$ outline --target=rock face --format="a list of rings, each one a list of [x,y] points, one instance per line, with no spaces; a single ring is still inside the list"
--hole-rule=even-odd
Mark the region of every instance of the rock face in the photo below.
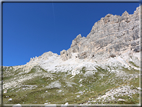
[[[77,53],[76,59],[77,58],[81,59],[90,58],[99,58],[100,56],[106,58],[110,57],[113,53],[113,56],[122,55],[120,54],[124,52],[123,51],[131,50],[134,52],[138,52],[142,50],[140,47],[140,19],[139,21],[140,13],[140,7],[137,7],[136,11],[132,14],[130,14],[126,11],[120,16],[116,15],[108,14],[103,18],[102,18],[97,22],[96,22],[92,28],[91,32],[88,34],[86,38],[81,36],[81,34],[78,35],[72,42],[71,47],[67,50],[65,50],[61,51],[61,56],[64,61],[69,59],[72,58],[72,53]]]
[[[98,63],[103,63],[107,64],[108,62],[107,61],[112,58],[126,65],[124,62],[126,62],[128,65],[131,57],[137,65],[140,65],[139,61],[140,59],[140,52],[142,49],[140,45],[140,7],[141,6],[137,7],[133,14],[129,14],[126,10],[121,16],[117,15],[107,14],[107,15],[94,24],[92,28],[90,33],[86,37],[82,37],[80,33],[73,41],[69,49],[67,50],[62,50],[59,55],[56,54],[51,52],[51,51],[43,53],[42,55],[38,57],[32,58],[30,60],[27,64],[19,66],[15,66],[14,65],[13,70],[18,71],[22,69],[27,73],[35,66],[39,66],[47,71],[62,71],[66,72],[67,70],[72,71],[73,75],[77,74],[80,69],[84,66],[88,67],[89,68],[91,67],[93,63],[97,62]],[[133,56],[138,58],[138,61],[134,60]],[[121,58],[126,61],[121,61],[120,58]],[[84,63],[86,60],[86,64]],[[115,64],[111,64],[111,66],[113,65]]]
[[[135,105],[139,104],[140,98],[138,97],[141,89],[139,84],[140,74],[140,63],[141,59],[140,56],[141,52],[140,44],[140,40],[139,13],[140,7],[138,7],[132,16],[125,11],[121,16],[116,15],[108,14],[103,18],[100,19],[100,21],[96,22],[92,28],[91,32],[86,37],[82,37],[80,33],[72,42],[71,47],[67,50],[62,50],[59,55],[51,52],[51,51],[43,53],[41,56],[32,58],[30,60],[27,64],[18,66],[8,66],[2,67],[3,71],[3,91],[4,89],[3,98],[3,104],[17,104],[12,107],[21,106],[20,104],[27,104],[31,103],[42,104],[46,101],[46,104],[67,104],[69,103],[64,101],[69,101],[70,104],[109,104],[112,100],[116,104],[122,104],[122,100],[126,104],[134,103]],[[31,95],[36,95],[36,99],[31,100]],[[123,96],[127,96],[123,99],[119,99]],[[102,93],[100,94],[95,94],[93,93]],[[13,94],[11,97],[11,93]]]

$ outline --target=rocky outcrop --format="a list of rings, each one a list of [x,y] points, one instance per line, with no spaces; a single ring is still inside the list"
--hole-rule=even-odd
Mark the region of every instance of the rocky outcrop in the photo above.
[[[68,59],[68,55],[66,50],[62,50],[60,53],[61,56],[63,61],[64,61]]]
[[[133,14],[129,14],[126,10],[121,16],[117,15],[107,14],[106,16],[102,18],[97,22],[96,22],[92,28],[90,33],[88,34],[86,38],[81,36],[81,34],[78,35],[72,42],[71,47],[67,50],[65,50],[61,51],[61,56],[64,61],[69,59],[72,57],[72,53],[76,53],[78,54],[76,58],[82,59],[89,58],[95,58],[100,56],[102,57],[103,56],[107,58],[113,54],[117,56],[118,55],[120,55],[124,51],[128,50],[132,50],[133,52],[137,52],[141,51],[140,44],[140,20],[139,21],[140,13],[140,7],[137,7],[136,12],[135,10]]]

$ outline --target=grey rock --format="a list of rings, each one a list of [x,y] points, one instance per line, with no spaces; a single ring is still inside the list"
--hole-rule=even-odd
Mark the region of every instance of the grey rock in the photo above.
[[[71,48],[73,53],[75,53],[79,51],[79,48],[76,44],[75,46]]]
[[[131,46],[134,46],[139,45],[139,41],[132,41]]]
[[[129,15],[129,14],[126,10],[122,15],[124,17],[130,16]]]
[[[132,56],[133,63],[138,66],[140,66],[141,62],[139,61],[137,57]]]
[[[72,47],[76,45],[77,45],[77,44],[80,40],[82,37],[80,33],[72,42],[71,47]]]
[[[81,52],[79,55],[78,53],[78,57],[79,59],[83,59],[87,58],[87,52]]]
[[[67,55],[68,57],[68,55],[66,50],[62,50],[60,53],[62,60],[64,61],[68,59]]]
[[[66,54],[66,50],[62,50],[60,53],[60,55],[62,55]]]
[[[47,86],[45,87],[47,88],[51,88],[49,89],[54,88],[61,88],[61,85],[59,81],[55,81],[53,82]]]
[[[115,15],[111,20],[111,22],[116,23],[120,22],[119,21],[119,17],[121,16]]]
[[[93,76],[92,77],[95,75],[95,71],[88,71],[86,72],[85,72],[84,76],[87,77]]]
[[[133,36],[133,40],[137,40],[139,37],[139,29],[136,29],[134,32]]]
[[[100,56],[104,56],[108,58],[112,53],[116,55],[118,55],[123,51],[128,50],[126,49],[131,49],[135,52],[137,52],[141,50],[140,47],[139,42],[138,44],[140,38],[139,27],[139,19],[140,13],[139,14],[140,7],[138,7],[134,13],[130,15],[126,10],[122,15],[123,16],[108,14],[93,25],[93,26],[90,33],[88,34],[86,38],[81,36],[81,34],[80,34],[73,40],[70,48],[66,51],[62,51],[61,54],[61,55],[64,61],[72,57],[72,53],[78,53],[78,58],[80,59],[91,58],[95,58],[99,55]]]
[[[127,26],[127,22],[120,22],[119,30],[122,31],[123,30],[127,30],[128,24]]]
[[[134,49],[135,52],[140,52],[142,49],[142,48],[139,47],[141,46],[136,46]]]

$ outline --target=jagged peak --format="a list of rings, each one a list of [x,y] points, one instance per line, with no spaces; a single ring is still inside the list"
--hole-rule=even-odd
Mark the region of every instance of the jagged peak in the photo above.
[[[104,17],[102,18],[94,24],[90,33],[86,38],[86,40],[80,35],[82,34],[77,35],[77,37],[73,40],[70,48],[68,52],[62,51],[63,53],[67,53],[66,56],[63,55],[63,57],[67,57],[72,53],[78,52],[78,54],[83,56],[84,57],[89,57],[94,51],[95,55],[99,54],[98,55],[102,52],[106,57],[110,55],[108,54],[111,54],[112,50],[116,51],[113,53],[117,54],[122,53],[120,52],[124,50],[130,46],[127,46],[127,44],[131,44],[131,40],[132,42],[134,38],[136,38],[135,40],[139,38],[139,35],[135,33],[136,32],[131,30],[132,26],[136,26],[133,24],[137,20],[131,20],[136,18],[137,17],[134,17],[130,18],[130,16],[128,12],[126,11],[121,15],[123,16],[108,14]],[[120,38],[119,35],[121,35],[121,31],[127,31],[127,29],[130,29],[130,32],[134,32],[134,35],[138,35],[134,37],[132,34],[131,37],[128,37],[129,32],[127,32],[124,36]],[[115,41],[114,36],[118,39],[116,40],[119,41],[117,45],[111,42],[111,41]],[[124,49],[121,46],[121,42],[124,42]],[[136,46],[132,48],[134,48],[139,51],[140,51],[139,47],[136,47]],[[87,54],[81,54],[83,50],[87,52]],[[112,31],[113,33],[113,38],[111,35]],[[128,23],[131,21],[134,22],[132,23]],[[137,10],[138,12],[138,9],[141,7],[138,7]],[[126,42],[122,41],[124,40],[128,42]],[[125,22],[127,23],[122,23]],[[106,50],[104,49],[107,48]],[[65,58],[68,59],[70,58]],[[137,22],[136,24],[138,24]]]
[[[140,6],[136,8],[136,11],[139,11],[142,5],[140,5]]]
[[[53,51],[49,51],[44,53],[39,57],[46,58],[50,56],[54,56],[52,55],[57,56],[59,55],[56,53],[51,52]]]
[[[72,41],[71,47],[75,46],[77,43],[78,42],[79,42],[82,37],[80,33],[78,36],[77,34],[77,37],[73,40]]]
[[[52,53],[54,52],[49,51],[44,53],[40,56],[50,55],[54,54]]]
[[[129,14],[126,10],[122,15],[123,16],[129,16]]]
[[[138,6],[134,12],[134,14],[139,14],[141,9],[141,4],[139,7]],[[142,11],[141,10],[141,12],[142,12]]]
[[[77,37],[75,39],[75,40],[78,39],[82,38],[81,34],[77,35]]]
[[[64,48],[61,52],[60,50],[60,55],[65,54],[66,50]]]
[[[113,14],[108,14],[104,17],[108,17],[113,16]]]
[[[53,56],[54,55],[58,56],[58,54],[51,52],[53,51],[49,51],[42,54],[42,55],[38,57],[36,56],[32,58],[30,58],[30,62],[33,61],[38,60],[42,58],[48,58],[49,56]]]

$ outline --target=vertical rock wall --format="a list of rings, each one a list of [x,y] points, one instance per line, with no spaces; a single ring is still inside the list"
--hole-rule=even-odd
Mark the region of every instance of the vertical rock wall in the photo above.
[[[126,50],[131,50],[135,52],[137,52],[141,51],[140,44],[140,7],[141,6],[137,7],[133,14],[129,14],[126,10],[121,16],[117,15],[107,14],[106,16],[102,18],[97,22],[96,22],[92,28],[90,33],[88,34],[86,38],[81,36],[81,34],[78,35],[72,42],[71,46],[68,50],[64,50],[60,52],[61,56],[64,61],[69,59],[72,57],[72,53],[78,53],[78,54],[77,58],[81,59],[88,58],[94,58],[99,56],[103,56],[108,57],[113,54],[116,55],[120,55],[121,53],[122,52]]]

